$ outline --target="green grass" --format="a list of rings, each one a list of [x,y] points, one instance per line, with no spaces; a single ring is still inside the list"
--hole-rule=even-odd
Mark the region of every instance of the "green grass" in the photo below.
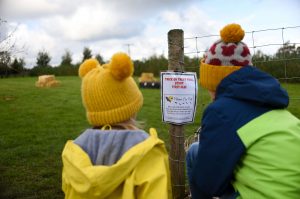
[[[41,89],[34,86],[37,78],[16,78],[0,79],[0,191],[0,198],[11,199],[15,198],[24,199],[63,198],[63,194],[61,190],[61,170],[62,166],[61,157],[61,153],[65,143],[69,139],[73,139],[77,136],[85,129],[89,127],[85,117],[85,111],[81,103],[80,88],[80,79],[77,77],[60,77],[58,78],[62,83],[61,87]],[[143,89],[144,101],[144,105],[138,116],[138,120],[144,122],[145,130],[155,126],[160,136],[166,143],[167,148],[169,148],[169,134],[168,136],[169,125],[161,122],[160,97],[160,90],[148,89]],[[199,92],[197,113],[194,124],[185,125],[185,135],[188,136],[192,134],[200,124],[201,115],[203,110],[210,100],[206,91],[200,90]],[[300,118],[300,84],[285,84],[292,98],[298,98],[291,100],[289,108],[292,113]]]

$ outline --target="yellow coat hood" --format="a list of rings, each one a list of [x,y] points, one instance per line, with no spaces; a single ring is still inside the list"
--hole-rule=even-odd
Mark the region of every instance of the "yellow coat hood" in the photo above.
[[[150,135],[148,138],[129,149],[115,164],[109,166],[101,165],[93,165],[87,153],[71,140],[67,142],[62,154],[63,165],[62,180],[62,188],[65,194],[65,198],[76,199],[87,199],[114,198],[131,199],[135,198],[150,199],[156,198],[165,199],[171,198],[171,190],[168,157],[164,144],[157,136],[155,129],[150,129]]]

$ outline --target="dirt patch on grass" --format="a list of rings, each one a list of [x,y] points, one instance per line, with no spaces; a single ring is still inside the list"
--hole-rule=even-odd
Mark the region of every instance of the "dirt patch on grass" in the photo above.
[[[14,96],[8,95],[4,95],[6,96],[1,96],[1,99],[4,101],[12,101],[16,99],[16,97]]]

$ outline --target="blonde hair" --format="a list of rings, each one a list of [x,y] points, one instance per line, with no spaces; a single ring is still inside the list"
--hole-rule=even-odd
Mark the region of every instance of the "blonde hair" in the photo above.
[[[121,129],[136,130],[140,129],[138,128],[138,124],[136,120],[134,119],[136,118],[130,118],[129,120],[115,124],[112,126],[113,128],[116,127],[121,127]]]
[[[128,130],[136,130],[143,129],[144,127],[144,122],[138,121],[136,121],[135,117],[131,117],[130,119],[125,121],[113,124],[108,124],[101,126],[96,126],[92,127],[95,129],[108,130],[116,129],[115,130],[127,129]]]

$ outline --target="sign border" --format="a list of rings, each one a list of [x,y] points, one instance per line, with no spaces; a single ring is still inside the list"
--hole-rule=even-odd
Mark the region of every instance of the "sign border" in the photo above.
[[[196,72],[177,72],[167,71],[165,72],[161,72],[160,78],[161,82],[161,108],[162,118],[162,122],[172,124],[178,125],[182,125],[186,124],[193,123],[195,119],[197,105],[198,87],[198,83],[197,76]],[[193,76],[195,80],[195,92],[194,101],[195,99],[194,107],[194,111],[192,120],[190,121],[183,122],[179,123],[170,121],[166,121],[164,117],[163,102],[163,91],[164,87],[163,82],[163,76],[166,75],[182,75]]]

